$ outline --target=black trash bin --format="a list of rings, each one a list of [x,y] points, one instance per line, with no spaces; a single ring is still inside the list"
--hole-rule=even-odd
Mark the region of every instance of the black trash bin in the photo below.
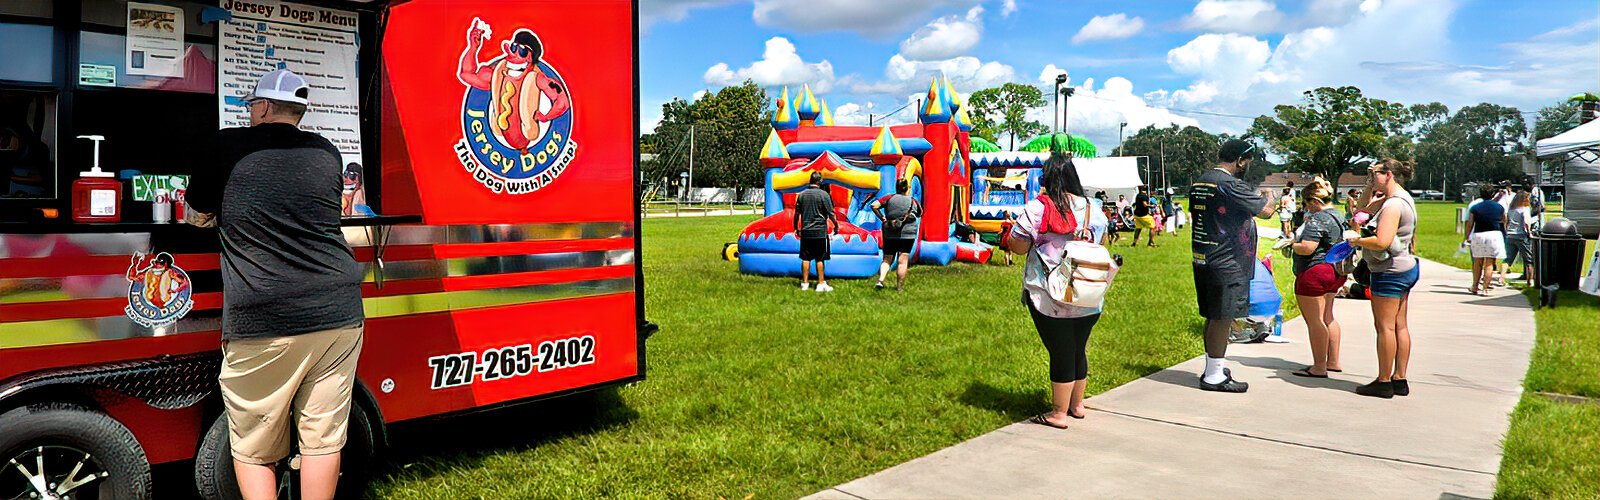
[[[1566,218],[1556,218],[1545,223],[1541,230],[1532,235],[1535,245],[1537,269],[1537,286],[1546,289],[1561,289],[1578,290],[1586,243],[1579,232],[1576,223]]]

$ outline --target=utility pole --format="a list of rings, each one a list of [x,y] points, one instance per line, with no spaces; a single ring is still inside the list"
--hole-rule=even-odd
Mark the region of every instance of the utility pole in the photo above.
[[[688,193],[688,201],[693,202],[693,193],[692,188],[693,172],[695,149],[695,126],[691,124],[689,130],[689,143],[688,174],[686,184],[686,193]]]
[[[1164,165],[1164,137],[1160,143],[1160,168],[1164,174],[1165,170]]]

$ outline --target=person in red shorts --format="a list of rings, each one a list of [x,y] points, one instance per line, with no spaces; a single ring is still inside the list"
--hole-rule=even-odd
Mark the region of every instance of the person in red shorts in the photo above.
[[[1293,254],[1293,271],[1296,277],[1295,290],[1302,317],[1307,324],[1313,360],[1312,365],[1292,374],[1300,377],[1327,378],[1330,371],[1341,371],[1339,360],[1340,326],[1333,316],[1333,302],[1337,292],[1345,280],[1325,258],[1330,248],[1342,240],[1344,231],[1344,222],[1339,209],[1332,199],[1334,192],[1329,182],[1319,176],[1301,191],[1306,215],[1302,230],[1292,245]]]

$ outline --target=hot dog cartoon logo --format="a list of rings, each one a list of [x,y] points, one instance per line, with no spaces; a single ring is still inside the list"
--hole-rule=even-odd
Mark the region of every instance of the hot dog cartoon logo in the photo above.
[[[175,265],[173,256],[165,252],[152,255],[135,253],[125,277],[130,283],[128,293],[128,305],[125,309],[126,315],[140,325],[151,328],[161,328],[175,323],[193,308],[191,283],[185,271]]]
[[[475,18],[466,32],[466,46],[460,58],[457,76],[466,89],[462,107],[463,138],[455,144],[456,155],[469,175],[495,193],[528,194],[548,186],[562,174],[577,154],[578,145],[571,137],[573,126],[573,104],[569,89],[560,75],[549,62],[540,38],[530,29],[520,27],[499,43],[499,53],[486,61],[480,60],[480,52],[492,37],[491,26],[480,18]]]

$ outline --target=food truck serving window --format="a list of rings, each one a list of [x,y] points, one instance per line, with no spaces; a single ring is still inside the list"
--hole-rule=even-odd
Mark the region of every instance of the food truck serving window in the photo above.
[[[220,128],[245,125],[242,102],[258,75],[281,66],[307,75],[313,88],[312,111],[301,127],[326,136],[345,153],[346,177],[360,188],[358,200],[377,206],[376,180],[363,165],[377,165],[376,105],[366,105],[376,57],[361,53],[376,47],[376,14],[384,3],[260,0],[251,4],[268,6],[273,15],[255,17],[225,7],[230,2],[162,0],[0,0],[0,77],[0,222],[37,221],[54,211],[61,218],[70,213],[70,187],[93,163],[94,144],[77,136],[100,136],[100,166],[125,185],[123,222],[148,222],[151,214],[143,191],[133,189],[139,175],[179,181],[199,167],[196,151]],[[278,18],[284,12],[324,14],[305,24],[302,18]]]
[[[57,116],[56,27],[52,25],[53,3],[49,0],[10,0],[0,3],[0,49],[5,55],[0,67],[0,200],[53,198],[57,142]]]

